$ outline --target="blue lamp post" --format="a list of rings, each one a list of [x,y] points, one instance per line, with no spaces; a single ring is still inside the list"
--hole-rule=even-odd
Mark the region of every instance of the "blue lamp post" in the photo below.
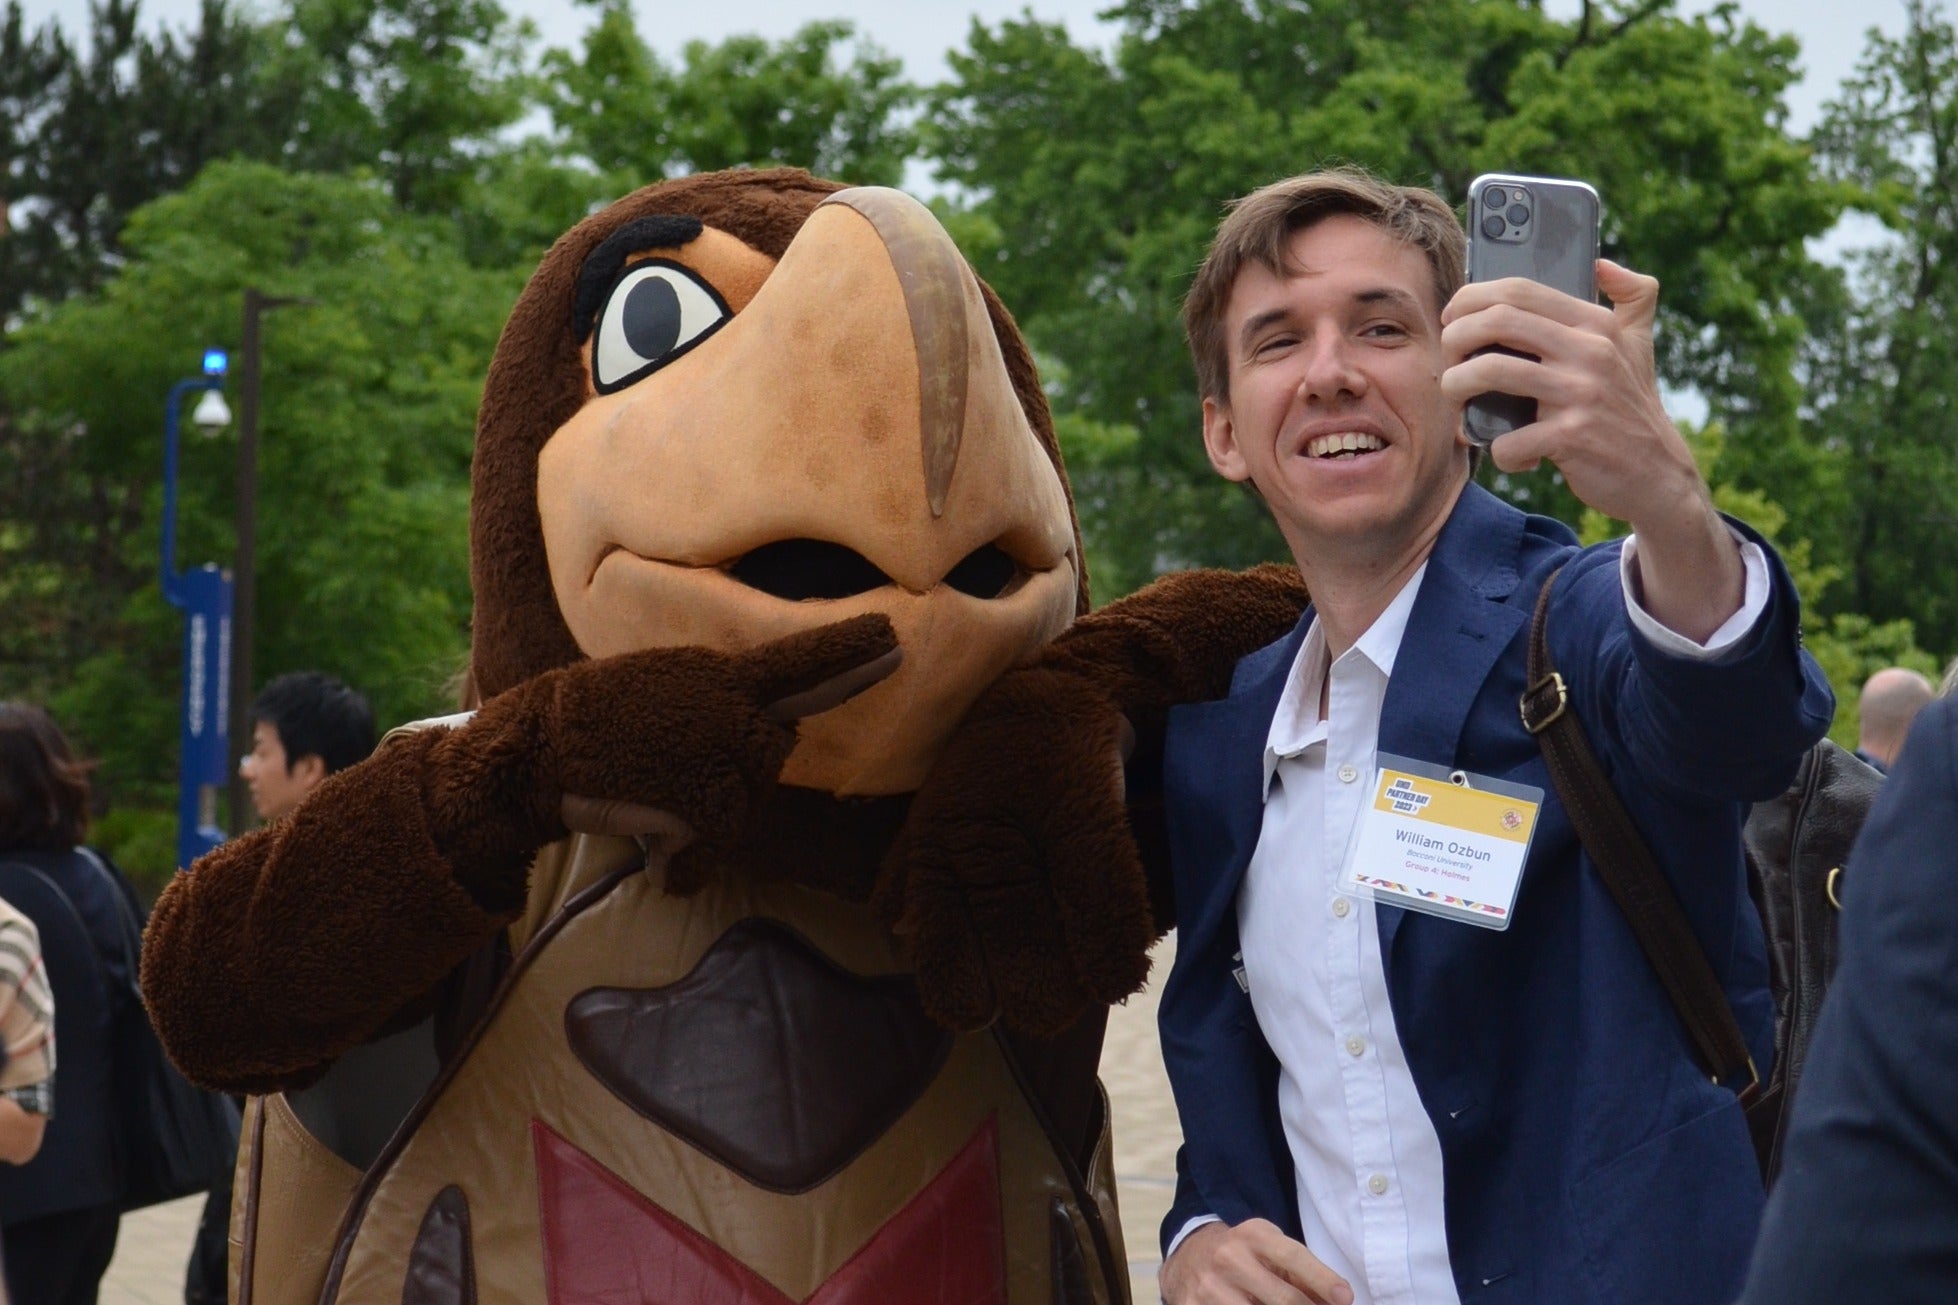
[[[214,434],[231,420],[221,389],[229,360],[222,350],[206,350],[202,375],[178,381],[170,390],[167,402],[161,545],[162,588],[166,600],[185,612],[178,859],[180,869],[223,841],[225,834],[216,824],[216,796],[229,777],[227,716],[232,609],[232,576],[209,563],[184,573],[176,570],[175,547],[180,411],[186,395],[203,392],[192,414],[193,423],[206,434]]]

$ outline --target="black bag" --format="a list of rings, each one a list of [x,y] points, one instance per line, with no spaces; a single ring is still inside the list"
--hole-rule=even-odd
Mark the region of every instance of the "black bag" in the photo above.
[[[1731,1008],[1672,888],[1605,775],[1576,716],[1568,711],[1565,684],[1551,662],[1545,633],[1552,576],[1539,595],[1530,634],[1526,691],[1520,705],[1525,725],[1539,740],[1555,787],[1587,852],[1630,925],[1714,1081],[1737,1083],[1765,1183],[1778,1174],[1786,1118],[1835,960],[1841,868],[1876,795],[1882,776],[1833,743],[1823,740],[1807,753],[1789,790],[1751,810],[1743,837],[1752,893],[1766,934],[1776,1015],[1774,1064],[1763,1082]]]
[[[234,1164],[239,1136],[240,1114],[229,1097],[196,1087],[183,1078],[162,1049],[133,978],[120,992],[110,993],[114,1008],[112,1036],[116,1079],[114,1095],[122,1174],[121,1209],[128,1211],[208,1190]],[[119,872],[88,848],[77,849],[105,875],[117,902],[132,963],[140,954],[142,924],[133,890]]]
[[[1805,755],[1792,786],[1778,798],[1753,806],[1743,832],[1753,891],[1768,938],[1771,984],[1776,1009],[1775,1064],[1747,1113],[1767,1180],[1778,1174],[1788,1112],[1828,985],[1836,967],[1842,867],[1884,780],[1880,772],[1826,739]]]

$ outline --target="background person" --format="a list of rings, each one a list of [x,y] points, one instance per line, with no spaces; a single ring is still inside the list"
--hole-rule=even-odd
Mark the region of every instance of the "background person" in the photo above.
[[[1733,1085],[1709,1083],[1657,978],[1576,837],[1519,712],[1530,613],[1554,570],[1548,639],[1576,711],[1703,941],[1760,1061],[1773,1034],[1764,940],[1748,895],[1739,839],[1742,804],[1781,792],[1832,714],[1827,684],[1798,645],[1798,599],[1786,572],[1757,538],[1723,522],[1656,390],[1651,341],[1657,282],[1601,260],[1596,269],[1609,309],[1520,280],[1462,287],[1464,239],[1453,210],[1433,194],[1344,170],[1277,182],[1233,207],[1193,285],[1184,313],[1202,390],[1206,452],[1222,476],[1255,486],[1289,545],[1315,604],[1293,635],[1242,662],[1227,700],[1172,710],[1163,768],[1180,944],[1160,1009],[1163,1048],[1185,1135],[1161,1278],[1169,1302],[1726,1302],[1740,1287],[1762,1204],[1761,1178]],[[1370,903],[1347,884],[1380,753],[1545,791],[1506,931]],[[1634,539],[1580,551],[1564,525],[1518,512],[1471,483],[1461,404],[1490,390],[1535,398],[1538,420],[1495,441],[1490,456],[1506,471],[1552,460],[1580,500],[1634,526]]]
[[[1900,667],[1889,667],[1875,672],[1864,684],[1859,699],[1859,740],[1855,755],[1878,770],[1886,773],[1900,751],[1913,721],[1919,712],[1933,700],[1935,693],[1930,680],[1920,672]]]
[[[0,1224],[4,1224],[5,1272],[13,1299],[23,1305],[92,1305],[113,1252],[119,1228],[121,1181],[116,1159],[112,1034],[119,999],[133,1000],[136,957],[131,953],[117,894],[128,890],[82,849],[89,792],[86,768],[45,710],[21,703],[0,703],[0,895],[33,921],[39,932],[49,984],[60,1010],[60,1098],[37,1156],[20,1167],[0,1168]]]
[[[27,1163],[41,1148],[47,1117],[52,1113],[55,1053],[52,993],[48,984],[37,931],[31,919],[0,899],[0,1162],[16,1165]]]
[[[1875,1299],[1890,1305],[1933,1305],[1958,1299],[1958,995],[1958,732],[1958,699],[1943,698],[1921,713],[1845,865],[1837,970],[1817,1025],[1789,1123],[1781,1174],[1768,1205],[1743,1305],[1806,1305]]]
[[[19,1166],[33,1159],[42,1144],[48,1115],[52,1112],[55,1054],[52,994],[47,982],[38,933],[32,921],[0,899],[0,1163]],[[0,1305],[9,1302],[4,1280],[4,1256],[0,1254]]]
[[[258,814],[268,822],[285,816],[326,777],[365,759],[375,748],[376,732],[372,710],[364,696],[331,676],[314,670],[284,674],[269,682],[252,703],[253,747],[240,763],[240,774],[246,779]]]

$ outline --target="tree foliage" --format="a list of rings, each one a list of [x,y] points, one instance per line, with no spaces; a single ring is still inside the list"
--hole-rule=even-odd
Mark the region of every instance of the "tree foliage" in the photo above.
[[[865,184],[896,184],[916,147],[915,134],[903,118],[918,94],[903,78],[901,64],[843,21],[812,22],[778,43],[756,36],[737,36],[719,44],[690,41],[672,68],[639,36],[628,0],[598,0],[596,22],[585,38],[582,56],[556,50],[545,57],[546,104],[569,152],[590,162],[614,193],[664,177],[734,166],[801,166],[822,175]]]
[[[253,72],[266,48],[263,35],[221,0],[203,0],[200,22],[192,32],[143,31],[136,0],[99,0],[91,4],[85,45],[76,45],[52,23],[29,33],[18,0],[9,0],[0,35],[0,192],[12,209],[12,230],[0,245],[0,320],[34,298],[54,300],[95,287],[116,266],[122,223],[137,206],[186,185],[207,161],[235,153],[261,156],[276,153],[281,137],[279,95]]]
[[[1871,33],[1863,58],[1818,127],[1814,141],[1824,173],[1856,189],[1860,205],[1884,223],[1889,238],[1860,254],[1812,292],[1803,352],[1806,419],[1799,439],[1749,444],[1729,463],[1733,471],[1804,510],[1804,529],[1839,577],[1823,599],[1828,610],[1862,615],[1879,624],[1908,618],[1934,647],[1958,647],[1958,586],[1952,583],[1950,540],[1958,523],[1958,219],[1958,35],[1941,8],[1911,0],[1901,35]]]

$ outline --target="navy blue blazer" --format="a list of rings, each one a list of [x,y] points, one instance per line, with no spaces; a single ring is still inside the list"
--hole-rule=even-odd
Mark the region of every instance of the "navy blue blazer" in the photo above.
[[[1919,715],[1845,866],[1838,968],[1818,1023],[1792,1115],[1780,1177],[1766,1214],[1746,1292],[1746,1305],[1779,1305],[1870,1300],[1909,1305],[1958,1301],[1958,994],[1958,699],[1935,702]]]
[[[1442,1144],[1451,1263],[1464,1302],[1716,1302],[1738,1292],[1763,1201],[1754,1153],[1732,1088],[1711,1083],[1622,915],[1586,859],[1520,714],[1529,616],[1546,577],[1562,566],[1552,593],[1549,644],[1595,749],[1672,880],[1763,1067],[1771,1055],[1772,1016],[1763,935],[1747,892],[1740,837],[1745,804],[1781,793],[1834,710],[1827,682],[1799,646],[1797,594],[1775,559],[1769,612],[1733,658],[1716,665],[1668,656],[1633,636],[1623,604],[1617,543],[1580,551],[1563,524],[1520,513],[1471,483],[1438,538],[1385,694],[1380,750],[1538,787],[1547,791],[1510,928],[1502,933],[1376,905],[1390,1003],[1417,1088]],[[1300,1236],[1294,1175],[1276,1107],[1277,1066],[1236,979],[1236,892],[1261,831],[1263,750],[1276,705],[1312,614],[1289,637],[1241,662],[1228,699],[1175,709],[1169,724],[1163,774],[1179,932],[1178,953],[1160,1004],[1161,1041],[1184,1132],[1176,1201],[1162,1229],[1165,1246],[1190,1216],[1211,1212],[1232,1223],[1261,1216]]]

